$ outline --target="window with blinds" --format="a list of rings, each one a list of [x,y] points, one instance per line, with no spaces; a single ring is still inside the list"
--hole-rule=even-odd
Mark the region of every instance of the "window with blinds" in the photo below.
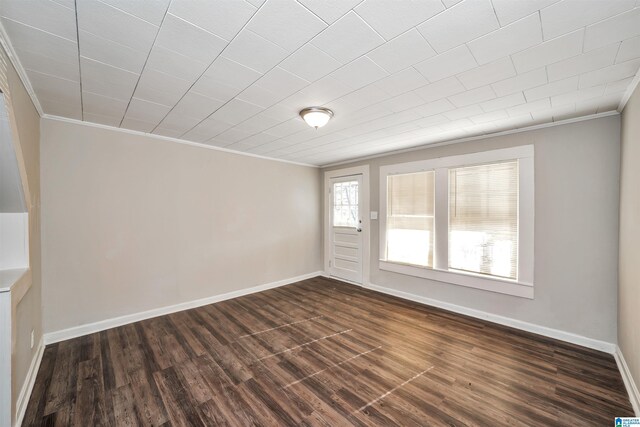
[[[386,233],[386,259],[390,261],[428,267],[433,267],[434,217],[434,171],[392,175],[387,177],[387,210]]]
[[[448,260],[449,268],[459,270],[513,279],[517,279],[518,249],[518,161],[509,161],[497,163],[449,169],[449,252]]]

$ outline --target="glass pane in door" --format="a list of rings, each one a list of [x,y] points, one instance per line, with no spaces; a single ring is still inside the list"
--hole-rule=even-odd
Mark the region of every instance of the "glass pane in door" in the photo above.
[[[358,210],[358,181],[348,181],[346,182],[337,182],[333,184],[333,226],[338,227],[349,227],[356,228],[358,224],[359,213]]]

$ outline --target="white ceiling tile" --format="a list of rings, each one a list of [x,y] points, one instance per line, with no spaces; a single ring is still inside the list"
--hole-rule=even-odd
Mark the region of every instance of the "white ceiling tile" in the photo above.
[[[403,93],[412,90],[425,86],[428,82],[425,77],[414,68],[409,68],[384,78],[376,82],[374,85],[391,96],[395,96]]]
[[[604,19],[623,12],[634,7],[634,0],[563,0],[541,10],[540,17],[542,23],[545,41],[577,29],[597,22]],[[597,47],[610,43],[606,42],[594,47]]]
[[[381,37],[354,12],[351,11],[323,31],[312,40],[312,44],[342,63],[345,64],[355,59],[382,44],[385,40]]]
[[[463,83],[466,88],[471,89],[490,84],[517,75],[510,57],[506,57],[490,63],[470,70],[457,75],[457,78]]]
[[[472,126],[475,124],[467,118],[463,118],[458,120],[457,120],[446,123],[443,123],[438,126],[445,131],[452,131],[455,133],[451,137],[451,139],[457,138],[462,134],[466,134],[461,128]]]
[[[149,68],[145,68],[141,76],[135,92],[136,97],[160,104],[172,106],[187,92],[191,84],[190,82]]]
[[[282,101],[282,104],[297,112],[306,107],[322,105],[341,97],[353,90],[331,76],[327,76],[311,84],[297,93]]]
[[[599,86],[589,87],[551,97],[551,101],[552,107],[557,107],[568,104],[574,104],[577,102],[585,101],[597,97],[602,96],[604,92],[606,85],[601,85]]]
[[[228,46],[223,56],[261,73],[264,73],[279,63],[288,55],[287,51],[271,42],[244,28],[239,34]]]
[[[578,86],[579,77],[577,76],[550,83],[530,89],[523,91],[528,102],[561,94],[571,92],[577,90]]]
[[[512,55],[513,62],[518,73],[522,73],[578,55],[582,52],[584,31],[581,29],[548,41]]]
[[[584,49],[587,51],[632,37],[640,35],[640,7],[611,18],[587,27],[585,35],[585,44]]]
[[[139,75],[131,72],[107,65],[97,61],[81,57],[80,64],[83,90],[111,98],[128,101],[131,97],[138,81]]]
[[[476,104],[496,98],[495,93],[490,86],[486,86],[478,88],[447,97],[451,102],[458,107],[462,107],[474,104]]]
[[[125,116],[125,120],[129,119],[149,123],[156,125],[169,113],[171,107],[163,105],[137,98],[132,98],[127,109]]]
[[[171,110],[167,115],[158,125],[157,129],[163,129],[170,130],[177,133],[179,137],[180,136],[188,131],[198,124],[201,120],[197,118],[191,117],[175,111],[177,110]]]
[[[422,105],[425,103],[423,99],[413,92],[408,92],[401,95],[399,95],[384,102],[384,105],[388,107],[393,113],[402,112]]]
[[[166,49],[158,45],[154,45],[146,63],[146,67],[189,81],[195,81],[207,68],[209,64],[195,60],[193,57],[186,56],[171,50]]]
[[[477,105],[471,105],[446,112],[442,114],[450,120],[457,120],[473,116],[476,116],[484,113],[482,109]]]
[[[449,122],[449,119],[444,116],[440,114],[429,116],[418,120],[414,122],[418,126],[426,128],[431,128],[442,123]]]
[[[250,133],[257,133],[266,131],[274,126],[278,125],[280,121],[267,116],[262,113],[256,115],[237,125],[237,127]]]
[[[554,81],[558,80],[603,68],[613,64],[618,50],[618,44],[612,44],[574,57],[547,66],[547,72],[549,81]]]
[[[231,127],[231,125],[211,118],[207,118],[201,122],[189,131],[195,134],[208,135],[207,139],[211,138],[225,131]]]
[[[448,8],[453,6],[463,0],[442,0],[443,4]]]
[[[31,52],[46,57],[51,57],[61,61],[70,62],[78,62],[78,45],[77,43],[25,25],[9,20],[3,20],[3,25],[10,39],[12,44],[16,50]],[[45,73],[48,70],[37,70]]]
[[[296,117],[297,118],[292,118],[268,129],[266,132],[272,135],[279,137],[285,137],[296,133],[302,131],[307,130],[308,126],[305,122]]]
[[[386,39],[389,40],[444,10],[444,7],[440,0],[407,0],[403,1],[389,0],[366,0],[354,9],[355,11],[380,34]]]
[[[109,65],[139,74],[142,70],[148,56],[148,52],[137,51],[127,46],[112,41],[83,30],[80,30],[79,38],[80,42],[80,51],[83,56]]]
[[[634,78],[630,77],[625,79],[614,81],[607,84],[604,94],[605,95],[617,94],[622,92],[626,92],[629,86],[632,82]]]
[[[531,14],[541,9],[559,1],[560,0],[492,0],[493,6],[501,25],[506,25]]]
[[[98,114],[88,113],[85,111],[83,114],[82,119],[83,121],[101,124],[114,127],[119,127],[122,117],[102,115]]]
[[[482,114],[470,117],[470,120],[477,124],[481,124],[509,118],[509,116],[506,111],[502,110],[499,110],[491,112]]]
[[[75,42],[77,41],[75,8],[71,9],[49,0],[30,1],[18,0],[2,0],[0,8],[0,16],[7,19],[21,23],[69,40]]]
[[[416,93],[427,102],[431,102],[466,91],[466,89],[456,77],[451,77],[422,87],[416,90]]]
[[[542,42],[542,33],[538,14],[532,14],[527,17],[506,26],[500,29],[467,43],[474,56],[480,64],[485,64],[500,58],[523,50]]]
[[[215,137],[214,139],[219,142],[224,143],[220,145],[229,145],[235,143],[251,136],[249,132],[242,131],[236,128],[232,128],[223,132]]]
[[[492,84],[492,87],[498,96],[503,96],[535,87],[543,85],[547,83],[547,74],[545,68],[541,68],[526,73],[520,74],[514,77],[503,80]]]
[[[43,56],[39,54],[16,49],[16,52],[23,66],[27,70],[40,71],[58,77],[79,82],[80,80],[79,67],[77,61],[65,61]]]
[[[395,73],[431,57],[435,55],[435,52],[419,33],[415,28],[409,31],[384,44],[366,55],[382,68],[391,73]]]
[[[171,128],[156,127],[152,132],[153,134],[160,135],[172,138],[178,138],[182,135],[183,131],[179,130],[169,129]]]
[[[155,127],[157,123],[151,123],[140,120],[133,119],[125,117],[122,121],[120,127],[136,131],[148,133],[152,131]]]
[[[465,0],[439,14],[417,27],[435,50],[440,53],[465,43],[499,28],[499,25],[490,0]]]
[[[52,0],[55,2],[61,5],[73,10],[75,7],[75,0]]]
[[[415,109],[417,113],[425,117],[433,116],[442,114],[442,113],[454,110],[456,108],[449,100],[445,99],[441,99],[436,101],[435,101],[422,105]],[[421,121],[422,125],[427,122]]]
[[[629,77],[633,77],[637,72],[640,66],[640,59],[633,60],[617,64],[604,68],[580,75],[579,88],[585,88],[619,80]]]
[[[281,96],[282,99],[294,93],[307,86],[309,82],[279,67],[275,67],[260,78],[255,84],[260,87],[276,93]]]
[[[306,44],[282,62],[280,67],[310,82],[315,81],[340,67],[341,63],[311,44]]]
[[[260,7],[264,2],[266,0],[247,0],[249,3],[256,7]]]
[[[616,63],[624,62],[633,59],[640,57],[640,35],[626,40],[624,40],[621,44],[615,60]]]
[[[254,84],[237,95],[236,99],[237,99],[265,108],[272,106],[282,100],[286,95],[284,96],[278,93],[265,89]]]
[[[123,117],[129,102],[126,100],[120,100],[111,98],[85,91],[82,91],[82,106],[84,115],[90,114],[114,117],[118,117],[118,125]]]
[[[163,18],[171,0],[137,0],[133,1],[129,0],[101,0],[101,1],[146,21],[154,25],[159,26]],[[84,1],[86,0],[78,0],[78,2]]]
[[[422,62],[415,65],[415,68],[423,74],[429,81],[433,82],[474,68],[478,66],[476,61],[466,45],[461,46],[453,49]]]
[[[236,99],[230,101],[215,112],[211,117],[213,119],[234,125],[235,125],[262,111],[262,107],[255,105]]]
[[[248,29],[283,48],[291,53],[318,34],[328,25],[295,0],[268,0],[260,9],[251,20],[247,26]]]
[[[347,113],[356,111],[367,106],[383,101],[389,98],[389,94],[375,84],[372,84],[352,92],[325,105],[326,107],[331,109],[335,112]]]
[[[202,143],[210,139],[212,135],[208,133],[204,133],[193,128],[182,135],[180,138],[189,141],[198,143]]]
[[[167,14],[156,40],[155,45],[174,51],[189,57],[193,60],[209,64],[218,56],[227,45],[226,41],[220,37],[203,30],[184,20],[171,14]]]
[[[487,101],[480,104],[481,108],[486,112],[490,112],[507,108],[519,105],[525,103],[526,101],[522,92],[518,92],[513,94]]]
[[[31,71],[26,71],[29,79],[38,97],[49,99],[59,103],[74,104],[80,105],[80,86],[79,82],[70,81],[43,73]]]
[[[301,3],[327,23],[331,24],[337,20],[358,4],[362,2],[362,0],[300,0]]]
[[[352,90],[356,90],[383,78],[389,74],[377,65],[367,57],[362,57],[354,61],[333,72],[331,76],[337,80],[338,82]]]
[[[517,117],[529,113],[536,112],[547,109],[551,108],[550,98],[543,98],[536,101],[526,103],[512,107],[507,109],[508,114],[513,117]]]
[[[81,105],[79,99],[75,102],[71,103],[66,100],[59,102],[54,97],[53,99],[47,98],[38,93],[38,98],[44,112],[51,115],[56,116],[70,118],[78,120],[82,120],[82,116]]]
[[[204,119],[223,105],[222,101],[210,98],[191,91],[186,93],[184,97],[176,104],[172,111],[176,114],[195,118],[199,121]]]
[[[142,52],[148,52],[150,49],[158,31],[158,27],[148,22],[131,15],[97,0],[83,0],[77,2],[78,26],[80,30],[84,30]]]
[[[214,99],[229,100],[256,81],[262,74],[256,71],[224,57],[220,56],[214,62],[205,72],[201,78],[193,85],[192,90]]]
[[[232,39],[249,20],[256,11],[256,7],[243,0],[220,0],[216,1],[206,0],[173,0],[170,5],[169,12],[195,25],[228,41]]]

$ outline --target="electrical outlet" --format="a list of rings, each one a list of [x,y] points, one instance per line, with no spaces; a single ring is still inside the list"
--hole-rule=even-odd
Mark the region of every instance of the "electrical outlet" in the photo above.
[[[32,350],[35,344],[35,333],[33,329],[32,328],[31,334],[30,343],[30,347]]]

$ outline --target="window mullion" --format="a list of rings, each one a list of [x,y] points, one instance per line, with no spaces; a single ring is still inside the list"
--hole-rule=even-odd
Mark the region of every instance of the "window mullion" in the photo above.
[[[448,246],[449,206],[448,195],[449,191],[448,172],[448,168],[439,168],[435,170],[435,194],[434,213],[435,219],[434,223],[435,233],[434,249],[435,255],[434,264],[434,268],[444,270],[448,270]]]

